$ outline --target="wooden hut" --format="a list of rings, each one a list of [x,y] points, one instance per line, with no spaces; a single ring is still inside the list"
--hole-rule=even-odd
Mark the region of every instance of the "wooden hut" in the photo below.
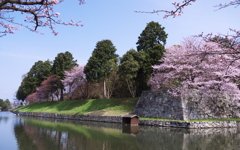
[[[123,116],[122,117],[122,122],[123,124],[134,125],[138,125],[139,123],[139,116],[135,115],[125,115]]]

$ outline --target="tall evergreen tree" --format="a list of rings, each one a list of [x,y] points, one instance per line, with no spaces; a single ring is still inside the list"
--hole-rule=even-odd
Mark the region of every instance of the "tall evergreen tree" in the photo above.
[[[70,52],[66,51],[65,53],[59,53],[55,59],[53,63],[52,72],[55,76],[61,80],[63,80],[65,78],[64,71],[68,71],[69,70],[75,66],[77,66],[77,60],[74,60],[74,58]],[[63,101],[63,93],[64,87],[61,81],[60,80],[57,84],[61,91],[60,100]]]
[[[115,46],[113,44],[110,40],[101,40],[103,41],[99,41],[96,45],[96,47],[92,53],[92,55],[89,59],[84,69],[84,72],[88,81],[97,83],[102,82],[103,82],[103,92],[104,90],[103,96],[104,98],[108,98],[106,92],[106,81],[109,76],[114,69],[116,69],[118,60],[118,56],[119,55],[115,54],[116,50]]]
[[[19,100],[25,100],[25,99],[29,94],[33,93],[32,87],[30,86],[31,84],[30,82],[32,81],[29,81],[27,76],[25,77],[24,77],[21,83],[21,84],[18,89],[16,93],[16,98]]]
[[[118,73],[120,76],[120,80],[125,83],[126,86],[127,84],[127,88],[133,98],[134,97],[136,96],[136,90],[138,86],[136,82],[137,74],[141,66],[144,59],[144,57],[142,54],[142,53],[135,51],[137,50],[132,49],[128,51],[124,54],[120,61],[119,71]]]
[[[158,22],[153,22],[153,21],[148,23],[146,27],[142,32],[138,38],[137,44],[137,48],[138,52],[140,52],[144,55],[144,59],[140,68],[138,71],[137,77],[138,87],[137,93],[138,97],[141,94],[142,90],[146,90],[150,89],[148,85],[149,80],[153,71],[152,67],[153,65],[157,65],[161,62],[158,61],[163,57],[163,53],[165,49],[164,45],[166,44],[167,35],[165,31],[164,30],[165,28],[161,26]]]
[[[137,49],[138,51],[142,51],[151,50],[155,45],[160,44],[164,46],[166,43],[167,36],[168,36],[164,30],[165,28],[161,26],[158,22],[150,21],[152,22],[149,22],[138,38],[137,45]]]
[[[24,100],[27,96],[35,92],[37,87],[40,86],[41,82],[45,80],[47,77],[51,75],[51,71],[52,65],[51,61],[48,60],[44,62],[43,61],[39,61],[35,62],[35,63],[30,70],[25,76],[22,81],[21,84],[18,89],[16,97],[20,100]]]

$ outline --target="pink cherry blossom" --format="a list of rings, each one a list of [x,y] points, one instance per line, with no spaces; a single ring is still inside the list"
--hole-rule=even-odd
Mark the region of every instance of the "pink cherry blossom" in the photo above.
[[[65,71],[65,79],[63,80],[62,81],[63,84],[67,93],[68,93],[68,97],[71,98],[72,94],[78,87],[84,85],[86,81],[86,77],[83,71],[84,71],[84,66],[76,66],[74,67],[70,70],[69,71]]]
[[[237,103],[240,98],[240,91],[238,87],[240,84],[240,59],[234,59],[240,57],[240,54],[236,54],[232,55],[233,52],[231,48],[225,47],[215,42],[207,42],[203,40],[195,39],[185,39],[181,45],[173,46],[167,49],[163,59],[159,61],[165,62],[160,65],[153,66],[154,72],[150,81],[149,84],[154,90],[168,89],[171,94],[175,95],[179,95],[183,97],[188,96],[190,90],[198,90],[201,95],[207,97],[211,96],[217,98],[225,96],[231,97],[232,102]]]
[[[54,8],[57,4],[58,5],[64,1],[65,0],[5,0],[1,0],[0,3],[0,26],[1,26],[6,30],[1,30],[0,33],[0,37],[10,33],[14,33],[14,30],[19,30],[21,26],[22,27],[29,29],[31,31],[35,32],[38,28],[39,27],[49,27],[53,34],[57,33],[54,28],[54,25],[58,24],[76,26],[82,26],[79,21],[75,22],[71,20],[70,22],[65,22],[60,19],[56,19],[60,16],[60,12],[55,12]],[[18,12],[26,17],[23,20],[24,23],[15,21],[14,16],[11,16],[17,14],[14,12]],[[80,4],[84,4],[86,0],[79,0]]]

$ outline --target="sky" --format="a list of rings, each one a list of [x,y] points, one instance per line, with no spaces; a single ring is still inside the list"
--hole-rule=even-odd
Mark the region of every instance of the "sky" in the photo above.
[[[54,29],[60,33],[55,37],[48,28],[39,28],[39,31],[44,33],[44,35],[31,32],[26,29],[22,29],[14,34],[8,35],[0,38],[0,66],[1,70],[0,77],[0,99],[8,99],[13,102],[15,98],[15,94],[22,81],[22,76],[28,72],[35,62],[40,60],[44,61],[49,60],[53,61],[58,53],[69,51],[77,61],[79,65],[85,65],[90,57],[98,41],[108,39],[112,41],[117,50],[117,54],[121,56],[131,49],[136,49],[136,43],[139,36],[149,22],[154,21],[165,27],[165,31],[168,35],[166,47],[173,45],[181,44],[183,38],[202,33],[224,34],[228,34],[230,28],[239,30],[240,20],[239,21],[240,8],[230,7],[219,10],[214,6],[220,3],[226,3],[230,0],[197,0],[193,5],[189,6],[184,9],[184,13],[181,17],[163,19],[164,14],[135,13],[134,10],[140,11],[165,10],[171,10],[175,8],[170,3],[183,0],[123,0],[119,1],[115,0],[101,0],[97,1],[89,0],[83,5],[78,5],[78,0],[66,0],[55,8],[56,12],[61,13],[60,18],[66,21],[74,20],[81,21],[84,27],[62,26],[58,25]],[[15,18],[20,20],[22,16],[15,13]],[[3,29],[0,26],[0,31]]]

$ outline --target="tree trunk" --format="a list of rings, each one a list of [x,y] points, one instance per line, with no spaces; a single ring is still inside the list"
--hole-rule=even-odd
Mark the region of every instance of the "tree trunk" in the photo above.
[[[106,99],[106,80],[104,78],[103,85],[103,90],[104,94],[103,92],[103,98]]]
[[[51,97],[53,102],[54,100],[54,96],[52,92]]]
[[[61,89],[60,97],[60,101],[63,101],[63,89]]]
[[[134,97],[136,96],[136,85],[134,81],[131,82],[130,78],[129,81],[127,78],[126,81],[128,88],[129,91],[133,98]]]
[[[85,88],[85,94],[86,92],[85,96],[86,94],[85,98],[88,99],[89,97],[89,85],[88,81],[85,80],[86,85]]]

